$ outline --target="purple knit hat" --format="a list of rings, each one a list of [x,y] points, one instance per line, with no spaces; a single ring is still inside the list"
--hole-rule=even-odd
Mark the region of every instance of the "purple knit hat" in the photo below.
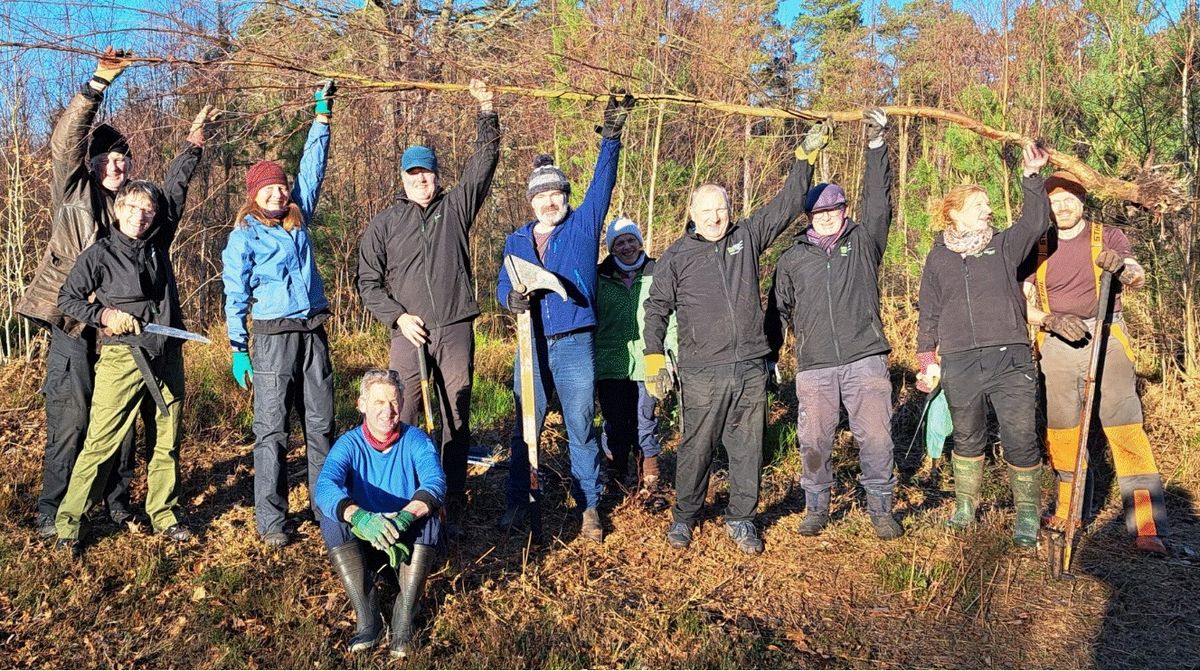
[[[847,204],[845,193],[841,186],[834,184],[822,183],[812,187],[807,194],[805,205],[805,211],[810,214],[818,212],[840,208]]]

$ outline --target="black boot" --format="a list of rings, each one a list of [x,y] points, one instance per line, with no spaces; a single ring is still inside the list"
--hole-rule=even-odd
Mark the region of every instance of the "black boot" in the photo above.
[[[415,544],[410,561],[398,568],[399,591],[393,609],[391,623],[391,640],[389,653],[392,658],[405,658],[412,647],[412,624],[419,600],[423,592],[426,579],[434,562],[435,549],[427,545]]]
[[[352,653],[368,650],[376,645],[381,639],[384,630],[383,621],[378,608],[376,591],[365,565],[362,547],[357,540],[328,550],[328,553],[334,572],[341,580],[356,614],[357,624],[356,634],[350,640],[349,649]]]
[[[465,492],[453,492],[447,494],[444,506],[444,531],[449,540],[459,540],[464,534],[463,523],[466,515],[467,503],[467,497]]]

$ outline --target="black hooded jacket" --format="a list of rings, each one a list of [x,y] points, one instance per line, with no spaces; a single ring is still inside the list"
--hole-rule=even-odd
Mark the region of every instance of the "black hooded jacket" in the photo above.
[[[767,309],[767,337],[776,356],[782,346],[785,325],[791,324],[796,337],[795,350],[798,372],[852,363],[865,357],[890,352],[890,346],[883,334],[880,312],[879,269],[887,243],[891,219],[891,173],[887,147],[867,150],[861,211],[862,225],[848,219],[830,254],[807,238],[807,228],[796,236],[796,244],[782,255],[777,265]]]
[[[119,230],[119,225],[114,223],[108,236],[99,240],[81,253],[59,292],[58,306],[62,313],[98,329],[101,344],[126,344],[142,347],[152,357],[160,356],[168,347],[180,347],[181,341],[147,333],[136,335],[113,336],[105,334],[101,318],[104,308],[113,308],[129,313],[144,323],[183,328],[179,297],[170,256],[170,248],[175,238],[183,212],[189,183],[201,154],[201,148],[188,143],[185,149],[171,164],[157,203],[154,221],[142,238],[132,239]]]

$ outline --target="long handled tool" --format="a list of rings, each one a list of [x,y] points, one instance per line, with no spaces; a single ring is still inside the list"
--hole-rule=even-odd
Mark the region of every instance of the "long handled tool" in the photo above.
[[[418,360],[420,379],[420,387],[423,411],[422,429],[432,438],[434,426],[432,410],[430,373],[428,366],[426,346],[423,344],[416,349],[416,355]]]
[[[922,427],[928,415],[932,403],[937,395],[941,392],[940,384],[934,387],[926,394],[926,398],[913,435],[909,445],[905,453],[905,460],[907,460],[916,441],[921,432]]]
[[[538,438],[533,358],[534,354],[532,316],[529,309],[517,314],[518,352],[520,363],[521,428],[528,456],[530,485],[529,505],[530,525],[535,541],[540,542],[542,533],[540,498],[541,492],[539,475]],[[508,255],[503,261],[515,291],[528,295],[540,290],[552,291],[567,300],[566,290],[557,276],[542,267],[516,256]]]
[[[1082,514],[1088,458],[1088,443],[1099,371],[1099,358],[1105,347],[1105,324],[1108,314],[1112,277],[1112,272],[1104,271],[1100,280],[1097,309],[1090,342],[1090,360],[1083,392],[1083,405],[1080,415],[1079,428],[1079,441],[1071,486],[1068,514],[1061,537],[1052,539],[1049,556],[1051,575],[1057,578],[1073,577],[1070,571],[1074,555],[1074,548],[1078,533],[1082,526]]]

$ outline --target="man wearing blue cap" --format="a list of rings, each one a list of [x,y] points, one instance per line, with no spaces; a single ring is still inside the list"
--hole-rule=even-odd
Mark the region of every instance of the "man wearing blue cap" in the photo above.
[[[447,477],[446,511],[451,525],[464,507],[468,449],[470,443],[469,414],[474,351],[473,322],[480,312],[474,293],[469,244],[470,229],[489,192],[499,156],[500,132],[498,116],[493,110],[493,92],[480,80],[471,80],[468,91],[478,104],[476,151],[465,166],[457,186],[447,191],[441,188],[436,153],[427,146],[410,146],[403,154],[401,163],[404,192],[396,203],[376,216],[370,223],[359,245],[358,288],[365,307],[391,331],[390,368],[398,372],[405,387],[400,420],[407,425],[418,425],[420,389],[419,357],[427,354],[432,385],[437,392],[442,422],[440,445],[443,468]]]
[[[810,190],[805,208],[810,225],[797,236],[796,244],[782,255],[777,265],[767,315],[767,333],[777,357],[788,321],[796,334],[796,389],[798,401],[797,436],[803,464],[801,483],[806,499],[806,514],[798,530],[801,535],[816,536],[828,523],[833,476],[830,461],[841,405],[847,408],[851,432],[859,443],[860,481],[867,494],[868,510],[875,533],[882,539],[897,539],[904,532],[891,514],[895,482],[891,419],[891,387],[886,359],[891,347],[884,336],[880,314],[879,269],[886,246],[891,220],[891,168],[884,140],[887,116],[880,108],[870,108],[862,114],[868,143],[860,224],[847,217],[845,191],[837,184],[819,184]]]

